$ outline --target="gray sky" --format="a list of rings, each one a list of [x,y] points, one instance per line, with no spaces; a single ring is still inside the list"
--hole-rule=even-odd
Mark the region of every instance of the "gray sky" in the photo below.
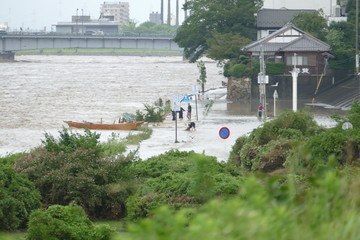
[[[8,22],[9,27],[13,30],[20,29],[21,26],[24,29],[30,28],[28,29],[43,30],[45,26],[47,31],[51,31],[51,26],[58,22],[71,21],[71,16],[76,14],[76,9],[79,9],[78,14],[81,15],[81,8],[83,11],[84,15],[91,15],[92,20],[99,18],[100,6],[104,1],[96,0],[0,0],[0,24]],[[129,2],[130,8],[130,18],[135,20],[139,23],[141,23],[149,20],[149,15],[152,11],[156,12],[160,12],[160,8],[161,0],[119,0],[123,2]],[[176,1],[172,0],[171,12],[175,15]],[[182,21],[184,16],[184,12],[180,12],[180,21]],[[186,0],[179,0],[180,9],[185,1]],[[167,1],[164,1],[165,6],[165,20],[166,18]],[[117,2],[114,0],[109,0],[109,2]]]
[[[81,15],[81,8],[83,11],[84,15],[91,15],[91,19],[96,19],[99,17],[100,5],[105,1],[95,0],[1,0],[0,9],[0,24],[8,22],[9,27],[13,30],[19,30],[21,26],[24,29],[43,30],[45,26],[47,31],[51,31],[51,26],[58,22],[71,21],[71,16],[76,14],[76,9],[79,9],[78,14]],[[316,9],[323,8],[325,12],[329,12],[330,4],[335,4],[336,0],[264,0],[264,7],[269,8],[279,8],[284,7],[291,8]],[[139,23],[141,23],[149,20],[149,15],[152,11],[156,12],[160,12],[160,6],[161,0],[121,0],[121,1],[130,3],[130,18],[135,20]],[[172,12],[175,16],[175,0],[171,0],[172,6],[171,5]],[[164,19],[166,19],[167,0],[165,0],[164,12]],[[183,11],[180,14],[180,24],[184,17]],[[180,8],[186,0],[180,0]]]

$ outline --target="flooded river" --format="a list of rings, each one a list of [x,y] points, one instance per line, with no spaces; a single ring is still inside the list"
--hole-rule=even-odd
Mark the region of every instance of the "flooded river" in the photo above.
[[[111,123],[125,112],[134,113],[139,109],[144,109],[143,103],[151,104],[160,98],[164,100],[171,99],[174,94],[191,94],[192,86],[197,84],[199,73],[196,63],[187,63],[180,57],[141,57],[119,56],[16,56],[17,63],[0,63],[0,155],[22,151],[27,151],[41,144],[41,139],[44,132],[55,133],[62,128],[64,120],[81,121],[101,121]],[[247,105],[227,103],[224,99],[222,103],[214,105],[213,113],[218,123],[223,124],[230,119],[238,120],[243,116],[255,116],[257,100]],[[220,74],[221,70],[214,61],[206,61],[207,78],[206,89],[221,87],[221,82],[227,80]],[[280,107],[291,109],[291,105],[283,101]],[[329,115],[327,111],[320,110],[318,116]],[[252,117],[249,121],[255,121]],[[270,106],[268,111],[272,111]]]

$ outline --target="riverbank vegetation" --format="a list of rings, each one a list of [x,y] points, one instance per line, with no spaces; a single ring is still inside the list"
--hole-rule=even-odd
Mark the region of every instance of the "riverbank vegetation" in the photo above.
[[[196,239],[201,236],[207,239],[271,239],[358,239],[360,223],[358,198],[360,193],[359,188],[360,102],[355,102],[346,117],[334,116],[338,124],[332,128],[319,127],[307,111],[283,113],[273,120],[265,123],[247,136],[242,136],[237,139],[228,162],[219,162],[213,157],[193,152],[170,151],[144,161],[138,158],[135,151],[127,155],[120,151],[109,153],[104,146],[98,142],[98,134],[86,130],[84,135],[73,134],[64,129],[58,140],[47,134],[42,147],[35,149],[29,153],[12,155],[1,159],[0,178],[2,197],[0,201],[1,230],[12,231],[24,230],[28,239],[46,239],[49,235],[61,240],[63,236],[71,236],[66,239],[77,239],[74,234],[80,231],[97,237],[92,239]],[[92,224],[100,220],[108,224]]]

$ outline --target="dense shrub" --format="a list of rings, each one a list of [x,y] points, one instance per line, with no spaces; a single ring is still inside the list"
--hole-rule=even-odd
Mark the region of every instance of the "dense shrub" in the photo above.
[[[296,141],[303,140],[318,133],[325,131],[318,126],[311,115],[302,111],[298,112],[285,111],[272,121],[264,123],[264,125],[256,129],[254,129],[248,137],[243,136],[238,139],[232,149],[228,163],[241,169],[254,171],[259,170],[266,172],[272,171],[283,167],[289,153],[293,148],[293,146]]]
[[[360,134],[360,107],[358,101],[354,101],[351,108],[348,112],[346,116],[333,116],[333,119],[338,122],[337,126],[327,130],[309,138],[303,142],[299,142],[299,146],[294,150],[287,161],[287,165],[291,165],[291,162],[296,162],[296,165],[303,167],[314,168],[320,168],[332,161],[338,165],[353,164],[359,164]],[[342,129],[342,127],[345,122],[350,122],[353,127],[349,129]]]
[[[40,207],[40,193],[36,189],[33,183],[26,178],[26,176],[19,174],[17,174],[15,170],[8,165],[4,163],[6,160],[2,159],[0,162],[0,230],[13,230],[25,227],[31,211],[39,207]]]
[[[23,157],[16,162],[14,166],[18,172],[26,174],[35,184],[41,193],[43,202],[46,206],[54,204],[66,205],[73,202],[83,207],[89,216],[95,218],[119,218],[125,216],[125,201],[129,194],[133,186],[132,181],[133,178],[128,167],[133,159],[118,155],[108,156],[105,158],[101,158],[100,144],[95,141],[97,137],[87,132],[85,136],[73,135],[68,136],[67,131],[65,131],[58,141],[48,134],[47,139],[55,139],[48,142],[47,148],[40,148]],[[82,142],[81,143],[71,147],[67,143]]]
[[[266,74],[270,74],[277,75],[284,74],[285,70],[285,63],[269,62],[267,62],[266,65]]]
[[[252,76],[252,69],[246,65],[244,64],[236,64],[231,67],[228,72],[230,75],[231,76],[238,78],[243,77],[247,77]]]
[[[214,240],[221,239],[227,240],[246,239],[327,239],[331,240],[344,239],[353,240],[358,239],[360,232],[360,220],[358,216],[359,206],[356,200],[360,193],[358,186],[360,180],[358,176],[351,179],[347,177],[342,177],[333,172],[328,172],[312,180],[312,186],[305,189],[300,185],[290,184],[285,188],[280,185],[276,185],[272,178],[260,179],[253,176],[243,180],[240,195],[228,200],[214,200],[197,209],[185,209],[175,212],[171,209],[164,207],[157,209],[153,217],[131,224],[125,239],[137,240],[144,239],[181,239],[185,240],[200,239]],[[283,198],[278,198],[280,191]]]
[[[153,210],[162,205],[167,205],[175,209],[200,205],[215,197],[225,197],[237,193],[241,183],[241,178],[230,174],[225,168],[223,164],[217,162],[215,158],[192,152],[186,152],[170,151],[166,153],[142,162],[135,162],[133,170],[137,178],[139,178],[141,185],[135,194],[130,197],[127,202],[127,211],[129,219],[135,219],[148,216]]]
[[[32,213],[30,217],[29,226],[27,234],[27,240],[45,240],[49,239],[54,240],[95,240],[109,240],[113,231],[108,225],[95,225],[90,221],[81,207],[72,205],[66,206],[54,205],[45,210],[37,210]]]
[[[97,132],[92,132],[88,129],[84,129],[84,135],[77,133],[73,133],[67,129],[63,127],[62,131],[59,131],[59,138],[56,139],[52,134],[46,133],[44,134],[45,138],[42,142],[46,150],[50,152],[73,152],[77,149],[82,148],[80,149],[85,149],[92,150],[95,155],[99,155],[101,151],[101,147],[99,143],[100,134],[96,133]]]
[[[348,112],[348,117],[347,115],[348,120],[353,126],[356,129],[360,129],[360,101],[356,100],[358,101],[354,101],[352,105],[350,110]]]
[[[145,108],[145,113],[139,110],[136,111],[136,119],[137,121],[154,122],[163,122],[165,118],[165,109],[159,107],[153,106],[146,104],[144,104]]]

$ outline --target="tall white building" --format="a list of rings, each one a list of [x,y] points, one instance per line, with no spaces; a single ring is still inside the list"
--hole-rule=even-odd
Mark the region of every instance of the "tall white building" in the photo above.
[[[104,2],[101,6],[100,13],[102,18],[110,19],[121,24],[122,25],[128,25],[129,21],[129,3],[127,2]]]
[[[337,5],[337,0],[300,0],[302,1],[296,0],[264,0],[264,8],[277,9],[285,8],[290,9],[308,9],[317,10],[322,9],[324,12],[325,16],[328,16],[332,17],[338,15],[337,12],[340,6]]]

